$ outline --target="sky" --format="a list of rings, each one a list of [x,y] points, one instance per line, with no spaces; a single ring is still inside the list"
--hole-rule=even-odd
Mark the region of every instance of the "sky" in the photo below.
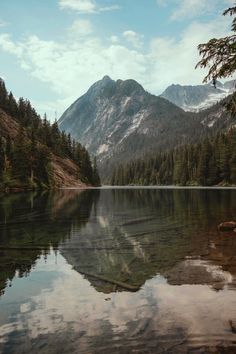
[[[231,18],[222,16],[223,10],[234,4],[235,0],[19,0],[0,0],[0,76],[5,80],[7,88],[18,98],[22,96],[30,100],[40,114],[46,112],[50,120],[57,118],[96,81],[108,74],[114,80],[136,79],[149,92],[157,95],[162,93],[166,87],[172,84],[201,84],[204,77],[204,71],[200,69],[195,70],[195,65],[200,59],[197,48],[197,44],[206,42],[210,39],[230,35]]]

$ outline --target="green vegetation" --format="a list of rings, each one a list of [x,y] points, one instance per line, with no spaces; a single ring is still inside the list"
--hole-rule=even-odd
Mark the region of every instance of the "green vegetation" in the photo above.
[[[209,71],[204,79],[204,82],[208,82],[209,80],[213,80],[213,84],[216,86],[216,79],[231,77],[235,73],[236,67],[236,16],[236,6],[232,6],[224,11],[223,16],[227,15],[234,16],[232,22],[231,29],[233,33],[232,35],[221,38],[215,39],[217,38],[210,39],[207,43],[199,44],[198,48],[200,54],[202,58],[199,62],[196,67],[206,68],[209,67]],[[228,104],[228,108],[232,113],[236,113],[236,93],[234,92]]]
[[[198,144],[182,146],[167,152],[156,153],[150,156],[146,156],[117,167],[114,171],[111,181],[112,185],[204,185],[208,186],[217,185],[236,185],[236,129],[232,129],[226,133],[218,133],[214,138],[207,138]]]
[[[78,178],[85,183],[93,185],[100,185],[100,180],[98,174],[96,164],[93,168],[88,151],[79,143],[72,140],[70,135],[60,131],[56,121],[52,124],[48,121],[46,114],[42,120],[31,105],[29,101],[22,98],[17,102],[11,92],[7,92],[4,81],[0,79],[0,109],[11,117],[15,122],[12,126],[18,130],[13,140],[10,126],[8,130],[0,129],[0,188],[4,189],[9,188],[37,188],[35,187],[46,188],[53,187],[53,179],[51,171],[51,162],[53,155],[59,156],[63,159],[71,159],[78,167]]]
[[[223,133],[218,131],[221,127],[219,123],[214,137],[206,138],[198,143],[179,147],[165,152],[154,153],[135,160],[123,165],[118,166],[114,171],[111,180],[111,185],[202,185],[207,186],[220,185],[224,186],[231,185],[236,185],[236,129],[232,128]],[[234,75],[236,68],[236,5],[225,10],[223,15],[227,15],[234,16],[231,29],[234,33],[230,36],[218,39],[214,38],[209,41],[198,46],[199,52],[202,57],[196,67],[204,68],[209,67],[208,73],[204,79],[204,83],[212,80],[215,87],[219,78],[224,78]],[[227,107],[231,115],[230,120],[234,121],[236,110],[236,92],[230,98],[220,103]]]

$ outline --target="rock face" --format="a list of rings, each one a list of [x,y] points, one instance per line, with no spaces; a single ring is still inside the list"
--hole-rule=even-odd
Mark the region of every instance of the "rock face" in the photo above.
[[[16,137],[20,130],[20,127],[18,123],[8,115],[0,108],[0,136],[6,138],[9,136],[9,137],[13,139]]]
[[[191,113],[187,113],[175,105],[163,98],[152,95],[145,91],[142,86],[133,80],[121,81],[123,80],[114,81],[106,75],[103,79],[97,82],[89,89],[87,93],[74,102],[65,112],[59,120],[59,127],[72,135],[72,137],[81,142],[88,150],[92,154],[97,155],[99,163],[104,165],[110,158],[114,163],[123,160],[127,160],[154,149],[167,149],[175,146],[181,143],[193,141],[202,134],[204,128],[196,115]]]
[[[86,184],[81,181],[78,177],[78,168],[74,163],[74,162],[67,158],[62,158],[53,154],[51,160],[51,164],[53,177],[54,185],[57,188],[82,188],[86,187]]]
[[[220,82],[216,82],[216,89],[211,83],[204,85],[188,86],[174,85],[174,84],[170,86],[162,93],[161,97],[166,98],[166,99],[180,107],[186,111],[197,112],[208,108],[212,106],[229,95],[234,91],[235,87],[235,81],[233,80],[227,82],[223,84]]]

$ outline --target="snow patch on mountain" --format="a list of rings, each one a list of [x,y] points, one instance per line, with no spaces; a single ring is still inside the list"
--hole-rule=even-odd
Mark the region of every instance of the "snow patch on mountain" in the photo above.
[[[107,144],[103,144],[101,145],[100,145],[97,151],[98,156],[99,155],[108,151],[109,147],[109,145]]]
[[[225,109],[226,108],[222,107],[217,111],[215,113],[215,111],[207,115],[206,116],[201,122],[204,125],[209,127],[210,128],[214,127],[215,123],[222,118],[223,115],[225,115]]]
[[[162,93],[161,97],[162,97],[177,105],[185,111],[190,112],[195,112],[197,113],[213,106],[218,102],[225,98],[231,94],[235,91],[235,82],[236,81],[232,80],[224,83],[218,82],[215,87],[211,84],[191,86],[191,85],[187,86],[177,85],[174,84],[170,86]]]
[[[129,127],[126,131],[124,135],[120,141],[119,143],[120,143],[130,135],[138,129],[142,122],[147,116],[148,115],[148,111],[147,110],[143,110],[137,113],[137,114],[133,116],[133,118]]]
[[[221,92],[222,93],[209,94],[209,96],[205,100],[201,102],[197,105],[193,106],[189,105],[185,105],[182,107],[185,111],[194,112],[198,113],[198,112],[206,109],[211,107],[228,96],[232,93],[232,90],[226,90],[226,89]]]

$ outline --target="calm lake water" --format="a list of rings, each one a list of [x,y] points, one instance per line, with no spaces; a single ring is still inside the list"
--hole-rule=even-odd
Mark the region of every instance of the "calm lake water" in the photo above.
[[[0,197],[0,353],[51,353],[103,353],[236,353],[236,236],[235,232],[219,233],[216,227],[221,221],[236,219],[236,190],[129,189],[102,189],[81,191],[68,190],[41,194],[17,194]]]

